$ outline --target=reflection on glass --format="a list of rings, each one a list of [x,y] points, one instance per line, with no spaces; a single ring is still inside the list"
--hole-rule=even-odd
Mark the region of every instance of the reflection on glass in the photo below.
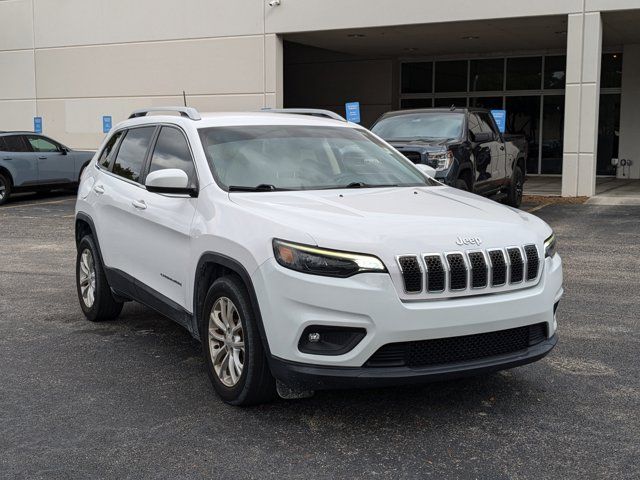
[[[542,155],[541,174],[562,174],[563,145],[564,121],[564,96],[561,95],[543,96],[543,108]]]
[[[472,60],[470,63],[470,76],[469,91],[503,91],[504,63],[504,59],[485,59],[483,60]]]
[[[527,141],[528,146],[527,173],[538,173],[539,131],[540,109],[540,96],[518,96],[516,97],[506,97],[506,104],[507,117],[506,126],[506,132],[510,134],[524,135]]]
[[[420,98],[418,99],[402,99],[400,103],[401,109],[428,108],[432,107],[432,98]]]
[[[469,101],[469,107],[483,108],[491,110],[495,109],[499,109],[499,110],[503,108],[503,97],[472,97]]]
[[[401,69],[401,93],[432,93],[432,62],[412,62],[410,63],[403,63]]]
[[[602,54],[601,75],[601,88],[616,88],[621,87],[622,69],[622,53]]]
[[[539,89],[541,86],[542,57],[521,57],[517,58],[507,58],[507,90],[518,90]]]
[[[443,107],[451,107],[453,106],[459,108],[465,108],[467,105],[467,99],[463,97],[448,97],[444,98],[434,98],[434,106],[442,108]]]
[[[444,61],[436,62],[435,67],[435,92],[467,92],[467,60],[462,61]]]
[[[620,118],[620,94],[600,94],[600,101],[598,135],[597,167],[596,170],[597,175],[616,175],[616,169],[611,163],[611,158],[618,158]]]
[[[559,56],[545,56],[545,68],[544,89],[565,89],[566,56],[561,55]]]

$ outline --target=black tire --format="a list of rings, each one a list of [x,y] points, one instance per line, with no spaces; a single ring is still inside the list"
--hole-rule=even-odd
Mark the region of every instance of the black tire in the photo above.
[[[91,235],[85,235],[78,245],[76,264],[76,281],[78,297],[82,311],[88,320],[96,322],[114,319],[118,317],[123,307],[123,303],[115,300],[112,294],[111,289],[107,281],[102,263],[94,240]],[[83,296],[83,288],[81,285],[81,272],[83,268],[81,264],[84,252],[89,252],[94,270],[93,281],[95,294],[92,302],[89,304]]]
[[[466,191],[470,191],[469,185],[468,184],[466,180],[462,178],[458,178],[454,183],[454,187],[461,190]]]
[[[0,205],[5,204],[9,199],[11,194],[12,186],[10,180],[4,175],[0,173]]]
[[[228,404],[239,406],[246,406],[269,402],[274,399],[276,394],[275,381],[270,371],[258,328],[255,314],[245,287],[239,278],[235,276],[225,276],[215,280],[208,290],[202,311],[201,328],[202,346],[207,372],[217,394]],[[230,300],[235,307],[242,326],[241,334],[244,348],[241,374],[234,385],[226,385],[215,371],[212,353],[213,344],[210,340],[209,329],[210,316],[217,301],[226,299]],[[223,351],[225,347],[221,347],[217,351]]]
[[[511,181],[507,192],[507,196],[504,201],[507,205],[517,208],[521,206],[523,193],[524,177],[522,171],[519,166],[515,166],[513,171]]]

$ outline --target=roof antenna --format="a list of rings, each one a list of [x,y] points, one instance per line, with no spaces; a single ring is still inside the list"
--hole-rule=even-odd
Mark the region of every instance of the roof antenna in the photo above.
[[[184,106],[187,107],[187,105],[186,94],[184,90],[183,91],[183,98]]]
[[[452,104],[450,107],[450,111],[454,111],[456,109],[455,104]],[[186,107],[186,104],[185,105]]]

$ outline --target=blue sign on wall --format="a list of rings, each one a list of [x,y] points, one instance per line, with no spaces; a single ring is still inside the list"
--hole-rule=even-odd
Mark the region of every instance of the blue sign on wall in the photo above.
[[[42,117],[34,117],[34,133],[41,134],[42,132]]]
[[[360,114],[360,107],[359,102],[350,102],[345,104],[346,113],[346,117],[347,121],[355,123],[359,123],[361,121]]]
[[[106,115],[102,117],[103,131],[103,133],[107,133],[111,130],[112,126],[112,116],[106,116]]]
[[[506,110],[491,110],[491,112],[499,129],[500,133],[504,133],[506,128]]]

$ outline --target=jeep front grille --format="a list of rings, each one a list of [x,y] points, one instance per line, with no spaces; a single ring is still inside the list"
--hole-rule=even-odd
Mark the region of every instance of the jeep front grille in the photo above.
[[[535,245],[529,244],[522,247],[516,246],[500,249],[479,250],[460,252],[433,253],[420,255],[404,255],[396,257],[400,268],[405,293],[434,295],[449,292],[453,294],[480,294],[489,289],[508,290],[519,287],[523,288],[535,284],[540,270],[540,256]]]

